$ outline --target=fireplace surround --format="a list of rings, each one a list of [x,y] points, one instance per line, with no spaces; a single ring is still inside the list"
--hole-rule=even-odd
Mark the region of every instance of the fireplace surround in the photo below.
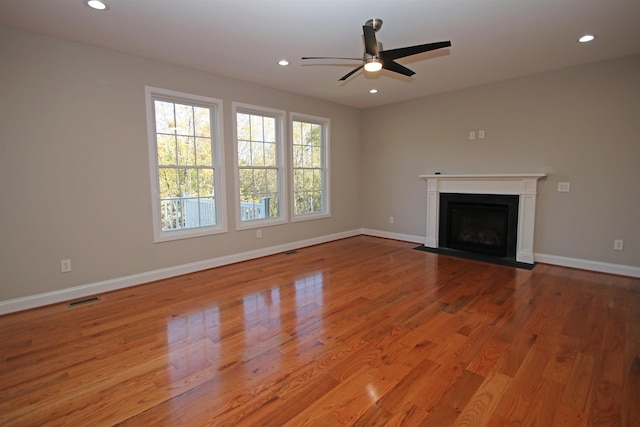
[[[515,261],[530,264],[535,264],[533,249],[535,224],[535,215],[537,191],[537,181],[547,175],[544,173],[531,173],[527,174],[481,174],[447,175],[443,174],[423,175],[418,176],[427,181],[427,210],[425,247],[432,248],[440,248],[440,194],[454,193],[459,194],[510,195],[518,196],[517,230],[515,246]]]

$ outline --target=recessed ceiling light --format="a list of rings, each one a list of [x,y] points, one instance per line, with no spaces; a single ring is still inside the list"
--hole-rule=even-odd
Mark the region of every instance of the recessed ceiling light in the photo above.
[[[283,59],[279,61],[278,64],[282,66],[286,66],[290,64],[289,63],[287,60]]]
[[[374,94],[375,94],[379,91],[376,89],[371,89],[370,88],[369,93]]]
[[[581,43],[586,43],[594,40],[595,38],[595,36],[591,34],[586,34],[584,35],[577,40]]]
[[[93,9],[102,11],[107,9],[107,5],[103,2],[99,0],[85,0],[85,4]]]

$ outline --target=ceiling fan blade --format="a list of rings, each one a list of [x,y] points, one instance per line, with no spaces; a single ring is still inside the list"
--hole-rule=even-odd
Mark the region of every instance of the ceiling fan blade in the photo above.
[[[347,79],[352,75],[358,71],[363,68],[364,65],[361,65],[345,75],[341,78],[338,80],[343,81]]]
[[[367,54],[374,56],[378,56],[378,45],[375,34],[375,30],[372,26],[365,25],[363,28],[365,46],[365,50]]]
[[[438,42],[419,45],[395,49],[387,50],[379,52],[379,58],[383,61],[393,60],[409,56],[421,53],[439,49],[448,47],[452,46],[450,41],[441,41],[443,42]]]
[[[347,60],[356,60],[361,61],[365,60],[363,58],[343,57],[303,57],[300,59],[305,60],[309,60],[328,59]]]
[[[415,72],[399,64],[394,61],[387,61],[383,62],[383,69],[387,69],[387,70],[402,74],[406,76],[411,76],[415,74]]]

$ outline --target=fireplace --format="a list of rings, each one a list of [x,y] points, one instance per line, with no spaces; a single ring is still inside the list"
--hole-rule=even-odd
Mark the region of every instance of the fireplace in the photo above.
[[[440,193],[440,200],[439,247],[446,248],[515,260],[517,235],[517,226],[519,197],[513,195]]]
[[[440,211],[441,197],[447,194],[470,195],[516,196],[517,201],[517,210],[509,209],[509,218],[516,216],[516,231],[507,237],[507,256],[511,256],[510,250],[515,251],[515,260],[520,263],[531,264],[535,263],[533,250],[537,188],[537,181],[547,175],[544,173],[531,173],[527,174],[496,174],[454,175],[436,174],[419,176],[427,181],[427,210],[425,248],[439,248],[443,245],[450,245],[450,240],[442,231],[441,222],[451,221]],[[464,240],[465,250],[476,249],[481,245],[481,250],[491,250],[488,236],[483,245],[478,243],[479,237],[469,236],[457,240]],[[490,215],[484,208],[475,209],[480,216],[494,217],[498,210],[494,210]],[[514,221],[508,220],[508,227],[512,227]],[[504,253],[501,248],[499,254]]]

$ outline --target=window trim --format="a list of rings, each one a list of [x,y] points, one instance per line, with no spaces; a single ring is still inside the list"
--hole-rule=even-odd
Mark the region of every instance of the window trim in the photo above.
[[[285,143],[287,135],[285,126],[286,122],[286,111],[272,108],[258,106],[236,102],[232,102],[232,121],[234,181],[235,205],[236,230],[245,230],[289,223],[288,193],[287,163],[287,148]],[[279,199],[279,217],[241,221],[240,200],[240,183],[238,157],[237,113],[244,113],[276,118],[276,162],[279,173],[278,187]]]
[[[331,217],[331,204],[330,161],[330,119],[322,117],[300,113],[291,112],[289,115],[289,125],[290,133],[289,146],[290,156],[289,160],[290,192],[291,217],[293,222],[298,222]],[[298,121],[320,125],[323,131],[321,140],[322,148],[322,163],[321,168],[323,172],[323,191],[324,195],[323,206],[323,211],[318,213],[295,214],[295,187],[294,182],[293,141],[293,134],[292,130],[294,121]]]
[[[152,212],[152,225],[155,243],[218,234],[227,232],[226,201],[226,190],[224,166],[224,140],[223,117],[223,101],[220,99],[171,90],[149,86],[145,86],[145,98],[147,122],[149,166]],[[157,153],[156,130],[154,100],[165,100],[171,102],[180,102],[190,105],[196,105],[213,109],[211,114],[212,130],[211,134],[214,176],[214,184],[216,216],[216,225],[168,231],[163,231],[161,225],[160,200]]]

